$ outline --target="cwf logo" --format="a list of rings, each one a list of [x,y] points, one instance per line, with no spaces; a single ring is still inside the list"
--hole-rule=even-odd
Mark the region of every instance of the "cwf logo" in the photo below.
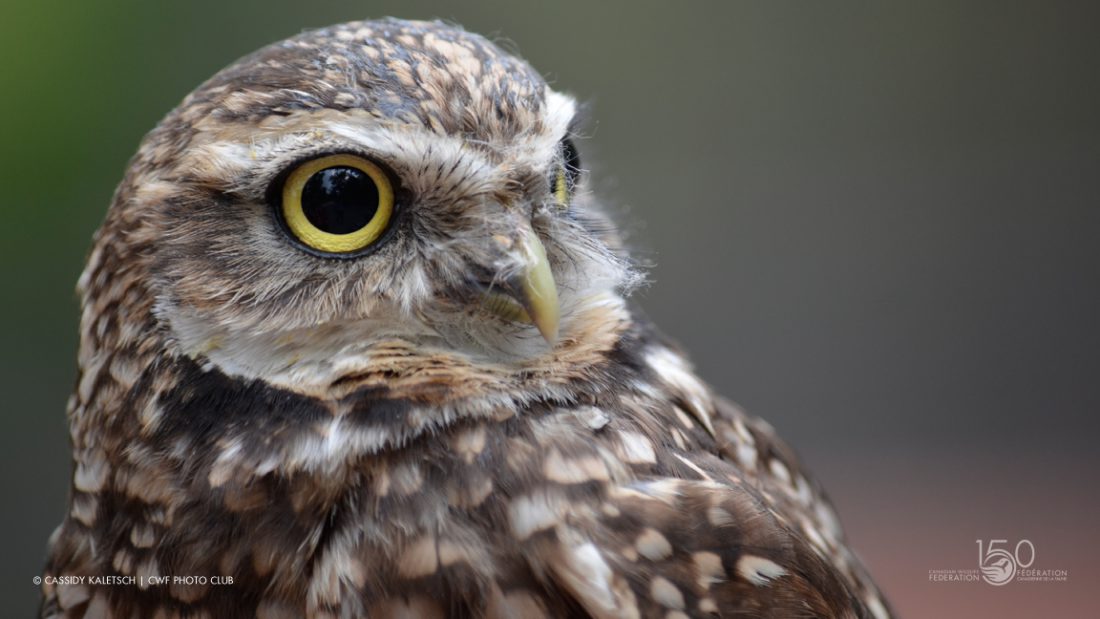
[[[1035,561],[1035,548],[1031,541],[1025,539],[1019,540],[1010,552],[1008,540],[1000,539],[982,540],[977,540],[979,559],[979,567],[984,581],[992,585],[999,586],[1007,584],[1014,579],[1019,568],[1029,568]]]

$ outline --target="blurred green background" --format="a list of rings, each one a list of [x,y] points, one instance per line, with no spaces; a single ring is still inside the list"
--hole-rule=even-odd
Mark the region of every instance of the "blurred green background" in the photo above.
[[[642,256],[654,263],[653,283],[638,299],[656,321],[692,351],[701,373],[725,394],[776,424],[831,490],[854,541],[894,603],[909,616],[1085,616],[1100,546],[1097,438],[1100,392],[1100,13],[1094,3],[1038,2],[791,3],[617,2],[286,2],[7,2],[0,10],[0,92],[2,201],[3,337],[2,527],[6,541],[0,583],[5,616],[29,616],[35,606],[45,540],[63,515],[70,468],[64,407],[74,376],[78,311],[73,290],[91,236],[140,137],[192,88],[235,58],[269,42],[329,23],[386,15],[450,19],[498,40],[508,40],[557,86],[590,103],[593,121],[581,146],[583,160]],[[1039,567],[1070,569],[1069,584],[929,584],[928,569],[976,568],[972,546],[977,538],[1031,539]]]

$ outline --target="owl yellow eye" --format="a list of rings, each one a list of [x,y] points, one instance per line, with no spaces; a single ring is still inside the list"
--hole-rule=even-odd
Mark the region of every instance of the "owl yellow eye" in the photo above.
[[[558,205],[563,208],[567,208],[570,204],[580,171],[580,163],[577,151],[571,140],[566,139],[561,142],[561,160],[553,171],[551,179],[551,190]]]
[[[287,230],[303,244],[317,251],[334,254],[347,254],[363,250],[373,243],[385,232],[393,214],[394,204],[393,188],[386,173],[377,165],[363,158],[349,154],[335,154],[308,161],[295,168],[287,177],[282,188],[281,214]]]
[[[552,186],[553,188],[553,193],[556,201],[559,206],[564,207],[568,206],[570,199],[570,192],[565,167],[561,165],[557,167]]]

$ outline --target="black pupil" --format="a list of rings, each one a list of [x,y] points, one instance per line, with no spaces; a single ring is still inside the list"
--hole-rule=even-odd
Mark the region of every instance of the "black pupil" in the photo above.
[[[337,166],[322,170],[312,175],[305,184],[301,197],[303,212],[310,223],[322,231],[332,234],[347,234],[360,230],[372,220],[378,209],[379,199],[378,189],[372,178],[364,172],[352,167]]]

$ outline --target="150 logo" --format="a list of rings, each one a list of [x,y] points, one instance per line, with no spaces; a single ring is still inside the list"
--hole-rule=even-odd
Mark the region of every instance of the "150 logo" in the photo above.
[[[979,565],[983,580],[991,585],[1000,586],[1010,582],[1015,578],[1018,568],[1029,568],[1034,562],[1036,554],[1034,546],[1031,541],[1024,539],[1018,541],[1013,548],[1006,539],[997,539],[983,540],[979,539],[975,541],[978,545]]]

